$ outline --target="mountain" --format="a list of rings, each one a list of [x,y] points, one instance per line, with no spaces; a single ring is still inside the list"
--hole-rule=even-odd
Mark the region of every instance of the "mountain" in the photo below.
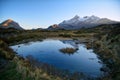
[[[23,30],[23,28],[16,22],[10,19],[9,19],[5,21],[0,24],[0,28],[5,29],[9,29],[10,28],[19,30]]]
[[[55,24],[50,26],[46,29],[51,30],[60,30],[65,29],[61,27],[56,24]]]
[[[80,17],[78,15],[74,16],[72,19],[68,20],[65,20],[59,24],[57,25],[60,26],[60,27],[68,30],[75,29],[88,28],[94,27],[99,25],[106,24],[112,24],[117,23],[119,22],[115,21],[105,18],[100,18],[96,16],[93,15],[91,16]]]

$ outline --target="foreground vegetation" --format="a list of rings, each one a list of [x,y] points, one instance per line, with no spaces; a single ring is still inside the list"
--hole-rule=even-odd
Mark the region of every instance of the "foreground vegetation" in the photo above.
[[[115,24],[111,25],[103,25],[96,27],[88,29],[75,30],[71,31],[67,30],[57,30],[53,31],[43,30],[30,30],[20,31],[11,29],[9,30],[0,30],[0,80],[79,80],[81,79],[88,80],[92,79],[91,80],[95,79],[100,80],[119,80],[120,78],[120,35],[120,24]],[[101,78],[92,78],[89,76],[85,76],[84,74],[80,73],[75,73],[71,74],[67,71],[64,71],[57,69],[56,68],[52,66],[38,61],[29,56],[25,59],[23,57],[16,55],[16,54],[13,50],[9,48],[9,44],[10,45],[14,43],[16,44],[22,42],[26,42],[36,40],[41,40],[46,38],[50,38],[52,37],[71,38],[75,40],[79,40],[86,43],[87,47],[89,48],[93,48],[97,55],[99,55],[99,58],[107,65],[101,69],[103,71],[108,73],[108,75],[104,76],[99,77]],[[72,49],[70,49],[67,51],[71,50]],[[64,49],[65,51],[67,50],[65,49]],[[72,50],[72,51],[76,51],[74,50]]]
[[[107,68],[107,70],[109,73],[110,74],[109,77],[114,80],[119,80],[120,78],[120,25],[114,25],[114,28],[113,26],[109,26],[110,30],[107,31],[105,31],[107,32],[99,36],[98,37],[98,41],[97,39],[94,43],[95,49],[94,49],[100,57],[103,62],[106,63],[106,64],[109,69],[109,71]],[[107,26],[106,29],[107,30]]]

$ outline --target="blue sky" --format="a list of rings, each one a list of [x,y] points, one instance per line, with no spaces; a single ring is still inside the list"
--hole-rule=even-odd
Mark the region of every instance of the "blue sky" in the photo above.
[[[0,0],[0,22],[1,22],[10,18],[19,23],[22,27],[26,29],[37,28],[45,28],[53,24],[57,24],[63,21],[71,18],[75,16],[75,15],[79,15],[81,17],[85,16],[89,16],[94,15],[103,18],[105,17],[110,19],[120,21],[120,0]]]

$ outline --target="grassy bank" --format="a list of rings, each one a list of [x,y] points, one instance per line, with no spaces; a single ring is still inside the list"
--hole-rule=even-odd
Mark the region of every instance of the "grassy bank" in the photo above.
[[[107,78],[109,78],[106,80],[119,80],[120,78],[120,25],[113,25],[107,26],[109,25],[104,26],[104,25],[99,27],[96,29],[100,30],[98,34],[94,35],[96,38],[97,39],[93,42],[93,46],[92,47],[94,48],[95,54],[96,52],[98,56],[99,54],[99,58],[105,63],[107,67],[104,67],[102,70],[107,72],[107,70],[109,74]]]

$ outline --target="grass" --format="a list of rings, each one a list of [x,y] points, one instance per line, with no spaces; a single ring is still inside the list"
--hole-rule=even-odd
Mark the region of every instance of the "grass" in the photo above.
[[[4,41],[0,40],[0,57],[7,59],[12,59],[15,55],[16,54],[12,52],[14,51],[8,47],[8,46]]]
[[[68,48],[63,48],[59,50],[63,53],[65,53],[72,54],[78,50],[79,49],[72,48],[66,47]]]
[[[6,65],[3,65],[5,66],[1,69],[3,70],[0,70],[0,80],[21,80],[22,78],[21,73],[19,73],[16,69],[16,64],[13,62],[9,62],[8,60]]]
[[[112,77],[109,79],[116,80],[120,80],[120,76],[119,78],[120,74],[120,48],[119,50],[120,44],[120,28],[118,25],[117,27],[111,26],[113,27],[109,26],[109,30],[106,26],[105,30],[106,29],[108,30],[102,34],[98,35],[100,34],[97,34],[97,39],[94,43],[94,51],[99,55],[101,60],[105,63],[110,70],[109,71],[110,75],[108,76]],[[103,27],[105,27],[104,25]]]

